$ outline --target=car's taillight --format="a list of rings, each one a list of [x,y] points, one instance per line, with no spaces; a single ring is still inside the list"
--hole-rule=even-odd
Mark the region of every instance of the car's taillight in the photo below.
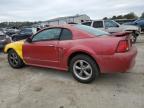
[[[116,50],[117,53],[125,52],[129,50],[129,45],[128,40],[121,40],[118,45],[118,46]]]

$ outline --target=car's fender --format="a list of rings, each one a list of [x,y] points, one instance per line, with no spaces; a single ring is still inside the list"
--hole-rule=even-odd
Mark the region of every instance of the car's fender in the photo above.
[[[11,43],[6,45],[4,49],[4,52],[7,53],[9,49],[11,49],[15,50],[17,54],[18,54],[21,59],[23,59],[23,54],[22,49],[24,42],[24,40],[20,41],[19,41]]]
[[[137,26],[129,25],[122,25],[119,27],[123,28],[124,31],[139,31],[139,28]]]

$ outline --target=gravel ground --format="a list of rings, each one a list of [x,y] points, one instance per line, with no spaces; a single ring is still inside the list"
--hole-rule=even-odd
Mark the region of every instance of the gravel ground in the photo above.
[[[21,69],[13,69],[9,66],[7,62],[6,55],[0,53],[0,108],[144,108],[144,34],[138,41],[136,44],[138,51],[138,55],[136,59],[136,64],[134,68],[127,73],[123,73],[113,74],[102,75],[101,77],[91,84],[82,84],[75,81],[72,77],[70,73],[65,72],[56,70],[40,68],[36,67],[27,66]]]

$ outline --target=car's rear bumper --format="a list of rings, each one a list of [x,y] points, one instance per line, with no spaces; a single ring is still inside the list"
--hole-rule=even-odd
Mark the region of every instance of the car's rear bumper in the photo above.
[[[137,50],[136,47],[132,47],[128,52],[122,53],[116,53],[113,55],[108,55],[100,57],[98,61],[99,61],[99,66],[102,74],[103,73],[112,73],[121,72],[125,72],[133,67],[135,63],[135,59],[137,54]]]

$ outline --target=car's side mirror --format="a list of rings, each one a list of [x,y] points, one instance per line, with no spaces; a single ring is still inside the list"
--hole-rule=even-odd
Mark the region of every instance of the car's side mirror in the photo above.
[[[31,41],[33,40],[29,37],[25,40],[29,43],[33,42]]]

